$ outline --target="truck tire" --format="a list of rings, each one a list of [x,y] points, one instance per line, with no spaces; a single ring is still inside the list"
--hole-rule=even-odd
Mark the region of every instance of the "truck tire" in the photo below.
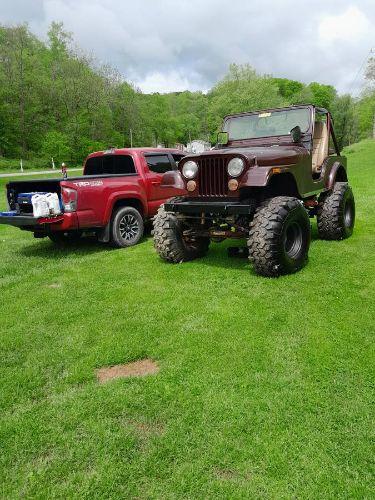
[[[351,187],[345,182],[337,182],[334,186],[333,190],[328,193],[323,193],[320,197],[317,212],[317,225],[319,237],[325,240],[339,240],[347,238],[352,235],[355,221],[355,203],[353,193]]]
[[[249,258],[258,274],[270,277],[293,273],[301,269],[307,263],[311,234],[310,221],[306,210],[297,198],[285,196],[279,196],[266,201],[258,207],[251,223],[248,242]]]
[[[120,207],[113,212],[110,233],[111,233],[110,240],[111,246],[121,248],[132,246],[137,244],[143,236],[144,232],[144,224],[142,216],[138,210],[132,207],[126,206],[128,207]]]
[[[48,234],[49,239],[54,243],[57,245],[64,245],[71,244],[76,242],[80,239],[82,235],[82,231],[66,231],[68,232],[61,231],[58,231]]]
[[[154,218],[154,246],[157,252],[162,259],[168,262],[175,263],[179,263],[196,259],[205,255],[208,250],[210,241],[209,238],[203,237],[189,242],[185,240],[182,235],[182,229],[181,224],[173,213],[166,212],[162,205]]]

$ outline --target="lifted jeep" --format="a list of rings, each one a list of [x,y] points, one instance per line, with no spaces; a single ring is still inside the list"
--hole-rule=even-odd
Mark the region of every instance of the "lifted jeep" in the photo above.
[[[188,196],[171,199],[160,208],[154,220],[154,242],[156,250],[164,260],[176,263],[191,260],[204,255],[207,251],[211,240],[217,242],[229,238],[246,238],[249,257],[257,273],[266,276],[275,276],[296,272],[307,263],[311,232],[309,217],[317,217],[318,234],[322,239],[337,240],[349,237],[353,231],[355,216],[355,204],[352,191],[347,181],[346,158],[341,156],[334,133],[332,118],[328,110],[309,105],[291,107],[244,113],[228,116],[224,120],[222,131],[218,136],[218,144],[213,150],[197,155],[189,155],[179,162],[178,170],[164,174],[161,185],[170,188],[187,189]]]

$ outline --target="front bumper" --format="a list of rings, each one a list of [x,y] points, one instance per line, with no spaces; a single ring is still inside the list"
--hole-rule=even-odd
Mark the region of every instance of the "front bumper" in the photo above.
[[[173,200],[164,204],[164,207],[167,212],[171,212],[185,214],[194,214],[199,215],[203,213],[206,214],[235,215],[251,215],[253,212],[253,207],[247,203],[247,205],[232,201],[201,201],[203,200],[195,201],[187,200],[174,202]]]

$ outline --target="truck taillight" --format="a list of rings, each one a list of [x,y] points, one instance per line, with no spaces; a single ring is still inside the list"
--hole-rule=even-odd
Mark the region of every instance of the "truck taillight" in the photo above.
[[[64,208],[64,212],[72,212],[76,211],[77,207],[77,202],[78,194],[76,190],[70,188],[64,187],[62,187],[61,190],[62,200]]]

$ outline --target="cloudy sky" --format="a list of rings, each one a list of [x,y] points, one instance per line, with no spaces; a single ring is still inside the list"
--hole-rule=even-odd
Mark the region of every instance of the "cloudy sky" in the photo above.
[[[358,93],[362,83],[363,64],[371,48],[375,48],[375,0],[143,0],[0,0],[0,24],[11,24],[27,22],[34,33],[45,39],[49,24],[54,20],[63,22],[67,30],[73,32],[76,42],[103,62],[110,62],[128,79],[134,82],[145,92],[163,92],[183,90],[207,90],[224,75],[230,62],[249,63],[260,72],[307,82],[314,81],[335,85],[340,92]]]

